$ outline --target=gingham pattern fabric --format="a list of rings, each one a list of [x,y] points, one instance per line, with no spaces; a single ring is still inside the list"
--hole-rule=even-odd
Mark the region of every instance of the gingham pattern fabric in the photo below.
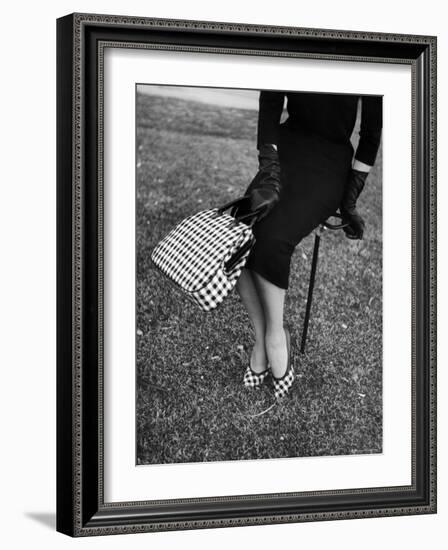
[[[267,369],[260,373],[256,373],[251,369],[249,365],[248,365],[245,372],[243,379],[243,383],[246,387],[253,388],[260,386],[264,382],[270,371]]]
[[[288,370],[285,374],[281,379],[277,379],[273,376],[274,395],[276,399],[280,399],[284,397],[288,392],[293,383],[295,377],[294,372],[292,365],[291,365]]]
[[[255,240],[251,228],[242,222],[238,222],[229,214],[219,213],[217,208],[202,211],[185,219],[172,230],[168,234],[153,250],[151,258],[156,267],[204,311],[210,311],[220,304],[234,287],[250,252],[250,247]],[[231,269],[226,270],[225,263],[243,248],[243,252]]]

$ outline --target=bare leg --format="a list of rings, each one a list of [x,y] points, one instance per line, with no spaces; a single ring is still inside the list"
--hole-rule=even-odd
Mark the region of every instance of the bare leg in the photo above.
[[[283,324],[285,290],[273,284],[257,273],[253,272],[253,276],[264,313],[265,325],[265,345],[267,357],[273,374],[277,379],[285,374],[287,366],[287,350],[286,337]]]
[[[253,327],[255,336],[255,343],[251,353],[250,364],[253,371],[258,373],[264,371],[267,367],[267,360],[265,348],[265,319],[263,310],[253,278],[252,272],[244,267],[238,280],[236,288],[247,311]]]

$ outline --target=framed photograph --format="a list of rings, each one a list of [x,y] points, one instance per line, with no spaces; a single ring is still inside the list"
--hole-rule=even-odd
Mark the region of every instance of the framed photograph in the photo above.
[[[73,13],[57,20],[57,221],[58,225],[57,530],[71,536],[80,536],[436,513],[436,37]]]

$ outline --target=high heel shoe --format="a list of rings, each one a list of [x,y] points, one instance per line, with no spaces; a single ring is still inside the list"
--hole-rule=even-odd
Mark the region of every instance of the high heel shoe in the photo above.
[[[287,367],[284,375],[279,378],[275,377],[272,373],[272,377],[274,389],[274,397],[278,400],[286,396],[290,389],[294,381],[295,377],[294,370],[291,361],[290,336],[289,330],[285,328],[286,341],[287,345]]]
[[[259,373],[253,371],[250,365],[250,360],[243,378],[243,383],[246,387],[251,388],[258,387],[263,383],[270,372],[270,368],[267,368],[263,371]]]
[[[246,387],[251,388],[257,387],[261,385],[265,380],[269,373],[269,369],[267,369],[261,373],[257,373],[253,371],[249,365],[248,365],[245,372],[243,379],[243,383]]]

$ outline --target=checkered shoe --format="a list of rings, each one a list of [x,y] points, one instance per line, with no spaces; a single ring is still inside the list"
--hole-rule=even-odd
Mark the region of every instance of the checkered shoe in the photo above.
[[[253,371],[249,365],[248,365],[245,372],[243,379],[243,383],[246,387],[250,388],[254,388],[260,386],[264,382],[270,371],[267,369],[261,373],[257,373]]]
[[[279,378],[272,377],[274,389],[274,395],[276,399],[280,399],[284,397],[288,392],[292,385],[295,378],[294,371],[291,364],[283,377]]]
[[[293,383],[295,378],[294,371],[291,361],[290,339],[290,335],[289,331],[286,327],[285,330],[286,339],[287,347],[288,361],[287,368],[285,373],[282,377],[276,378],[273,374],[272,376],[274,391],[274,395],[277,400],[282,398],[287,395]]]

